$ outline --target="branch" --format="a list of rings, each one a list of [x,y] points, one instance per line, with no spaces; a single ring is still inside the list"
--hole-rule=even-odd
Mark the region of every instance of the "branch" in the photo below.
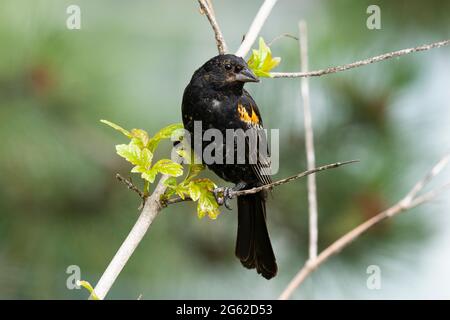
[[[219,53],[220,54],[224,54],[228,51],[227,46],[220,28],[217,22],[211,0],[198,0],[202,14],[205,14],[209,21],[214,32],[217,46]]]
[[[163,184],[168,177],[163,175],[151,196],[146,200],[140,216],[127,237],[113,258],[94,289],[94,291],[99,299],[104,299],[120,273],[131,256],[134,252],[152,223],[163,207],[172,204],[185,201],[190,201],[190,198],[181,199],[177,198],[167,200],[161,204],[161,198],[167,187]],[[253,189],[237,191],[230,194],[231,197],[237,197],[258,192],[265,189],[269,189],[312,174],[317,172],[335,168],[348,164],[358,162],[358,160],[350,160],[352,161],[339,162],[322,166],[314,169],[305,171],[296,175],[262,186]],[[141,193],[130,181],[117,174],[116,177],[130,189],[136,192],[140,195]]]
[[[121,176],[120,174],[116,173],[116,179],[118,180],[127,186],[127,188],[137,193],[141,199],[145,199],[145,197],[144,193],[139,190],[139,188],[134,185],[131,180],[129,180]]]
[[[359,162],[359,160],[351,160],[349,161],[339,162],[326,165],[302,172],[296,175],[291,176],[271,183],[250,189],[237,191],[230,191],[229,195],[231,199],[232,198],[257,193],[263,190],[267,190],[280,185],[311,175],[311,174],[330,169],[338,168],[338,167],[353,163]],[[193,200],[188,197],[184,198],[184,199],[177,197],[164,201],[163,205],[167,206],[168,205]]]
[[[443,191],[449,188],[450,184],[447,184],[440,188],[435,189],[417,197],[417,195],[435,176],[439,174],[450,161],[450,153],[438,162],[428,174],[413,187],[407,195],[393,206],[373,217],[355,228],[340,238],[320,253],[316,259],[307,261],[304,266],[291,281],[278,299],[283,300],[289,299],[293,293],[314,270],[324,263],[327,259],[336,254],[368,230],[382,221],[386,219],[413,208],[424,203],[432,200],[436,197]]]
[[[250,50],[258,35],[271,11],[275,4],[276,4],[277,0],[265,0],[255,17],[248,31],[245,36],[244,40],[241,44],[235,55],[244,58]]]
[[[298,41],[299,39],[299,38],[288,33],[284,33],[282,34],[281,34],[272,39],[267,45],[270,47],[271,46],[276,42],[282,38],[287,37],[285,38],[290,38]]]
[[[275,72],[270,74],[275,78],[284,78],[307,77],[316,77],[348,70],[354,68],[359,67],[378,62],[396,57],[398,57],[416,52],[425,51],[435,48],[446,46],[450,44],[450,39],[442,41],[423,45],[413,48],[404,49],[384,54],[363,60],[344,65],[332,67],[325,69],[307,72],[287,72],[289,73]]]
[[[309,86],[309,82],[308,78],[301,78],[301,97],[303,102],[303,106],[305,138],[305,143],[307,162],[307,168],[312,170],[315,166],[315,161],[314,138],[312,122],[312,117],[310,103]],[[317,192],[315,175],[313,174],[308,176],[308,189],[309,221],[309,259],[311,260],[317,258],[318,244],[318,215]],[[302,72],[307,72],[308,68],[308,48],[307,44],[308,40],[307,35],[307,26],[305,21],[301,21],[299,24],[299,44],[301,68]]]
[[[129,259],[143,238],[148,229],[162,208],[160,201],[160,197],[165,193],[166,187],[163,182],[169,177],[164,175],[160,180],[153,193],[146,201],[139,217],[129,234],[113,258],[97,284],[94,290],[99,299],[104,299],[106,295]]]

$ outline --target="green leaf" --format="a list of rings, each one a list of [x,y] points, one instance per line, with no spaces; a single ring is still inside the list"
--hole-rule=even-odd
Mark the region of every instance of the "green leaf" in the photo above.
[[[210,192],[211,192],[217,187],[215,183],[211,180],[206,178],[201,178],[203,179],[197,179],[193,181],[192,182],[197,184],[201,186],[201,188],[202,188]]]
[[[161,173],[164,174],[175,177],[181,176],[183,173],[183,168],[180,164],[176,163],[171,160],[167,159],[162,159],[155,163],[155,164],[152,169],[156,170]]]
[[[107,120],[103,120],[103,119],[99,121],[113,128],[118,131],[119,131],[123,134],[129,138],[132,138],[132,134],[128,131],[118,125],[111,122]]]
[[[185,181],[188,182],[192,180],[195,177],[202,171],[206,168],[205,167],[203,164],[190,164],[189,167],[188,175],[186,177]]]
[[[139,146],[139,147],[144,148],[148,147],[148,146],[150,139],[148,134],[145,130],[139,129],[132,129],[131,132],[132,137],[136,140],[133,142]]]
[[[190,198],[194,201],[198,201],[201,195],[202,191],[199,185],[194,183],[189,183],[188,188]]]
[[[136,172],[142,172],[141,177],[151,183],[153,183],[158,173],[164,174],[175,177],[181,176],[183,173],[183,168],[180,164],[176,163],[171,160],[167,159],[161,159],[151,168],[144,170],[139,170],[142,168],[138,167],[133,168],[133,170],[136,168]]]
[[[270,48],[266,44],[263,38],[261,36],[259,39],[259,50],[253,49],[252,54],[248,60],[248,64],[250,68],[257,76],[262,77],[272,77],[270,71],[280,64],[281,58],[278,57],[272,58],[272,54]]]
[[[150,151],[154,152],[162,139],[167,139],[172,137],[172,134],[176,134],[176,132],[175,131],[183,129],[183,124],[179,123],[177,124],[173,124],[166,127],[162,129],[151,138],[149,142],[148,147]]]
[[[158,172],[159,171],[151,169],[143,172],[142,171],[141,178],[151,183],[153,183],[155,179]]]
[[[176,194],[180,197],[180,198],[185,199],[186,195],[189,195],[189,190],[187,185],[183,183],[181,184],[179,184],[175,189]]]
[[[144,172],[150,169],[152,163],[153,155],[148,148],[144,148],[142,149],[132,141],[127,145],[123,144],[121,145],[117,145],[116,148],[117,154],[124,158],[129,162],[136,166],[132,168],[131,172],[135,173],[138,172]]]
[[[197,179],[191,181],[188,185],[187,192],[193,201],[198,201],[197,208],[197,214],[200,219],[207,215],[211,219],[216,219],[220,213],[219,206],[216,200],[212,191],[216,188],[216,184],[209,179]]]
[[[100,299],[96,294],[94,290],[94,289],[89,282],[82,280],[77,280],[77,285],[83,287],[89,291],[91,296],[93,300],[100,300]]]
[[[152,165],[153,154],[149,149],[145,148],[141,150],[141,158],[140,156],[141,166],[148,168]]]
[[[259,60],[263,62],[266,60],[269,55],[271,55],[270,49],[266,44],[263,38],[261,36],[259,39]]]
[[[126,144],[116,145],[116,151],[118,155],[126,159],[126,160],[134,165],[140,165],[140,161],[142,150],[135,144],[129,143],[131,144]]]
[[[205,190],[207,189],[202,189],[198,202],[197,210],[198,216],[199,218],[203,218],[206,214],[211,219],[216,219],[220,213],[219,206],[217,203],[215,198],[212,192]]]
[[[177,186],[177,182],[175,177],[170,177],[164,181],[164,185],[170,188],[176,188]]]
[[[182,124],[172,124],[162,129],[151,138],[145,130],[139,129],[134,129],[128,131],[118,125],[106,120],[99,120],[104,123],[119,131],[126,136],[131,139],[130,144],[124,144],[116,145],[116,151],[118,155],[122,157],[133,165],[131,173],[141,173],[141,178],[145,180],[144,185],[144,194],[148,194],[149,183],[153,183],[158,173],[165,174],[173,177],[165,182],[170,189],[172,195],[176,193],[182,196],[188,195],[189,191],[186,184],[178,186],[177,182],[174,177],[182,176],[183,172],[183,166],[168,159],[163,159],[159,161],[152,167],[153,154],[161,140],[170,138],[175,141],[183,141],[184,132],[184,128]],[[190,179],[197,174],[200,168],[193,168]]]

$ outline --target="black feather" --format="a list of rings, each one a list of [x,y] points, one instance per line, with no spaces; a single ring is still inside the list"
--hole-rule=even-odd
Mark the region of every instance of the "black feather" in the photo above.
[[[236,246],[236,255],[244,266],[249,269],[256,268],[257,272],[267,279],[270,279],[276,275],[277,271],[277,266],[275,257],[270,240],[266,223],[266,217],[265,196],[263,192],[242,196],[238,198],[238,226]]]

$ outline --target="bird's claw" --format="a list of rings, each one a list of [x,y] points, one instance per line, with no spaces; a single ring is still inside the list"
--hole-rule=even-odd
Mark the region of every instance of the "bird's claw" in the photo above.
[[[215,189],[214,188],[213,193],[214,195],[216,200],[219,205],[224,205],[227,209],[232,210],[230,201],[232,198],[232,194],[233,188],[227,187],[219,187]]]

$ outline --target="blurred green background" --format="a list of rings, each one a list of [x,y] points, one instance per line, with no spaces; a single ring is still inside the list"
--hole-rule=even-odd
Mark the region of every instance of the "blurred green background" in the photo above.
[[[66,289],[66,268],[70,265],[80,266],[83,279],[96,283],[138,216],[139,199],[114,178],[116,172],[128,175],[128,164],[115,154],[114,145],[125,142],[121,135],[99,123],[99,119],[107,119],[129,128],[142,128],[152,133],[170,123],[181,122],[180,109],[182,93],[194,70],[216,53],[214,37],[206,18],[199,14],[197,1],[27,0],[1,0],[0,8],[0,299],[85,299],[87,291]],[[396,201],[450,148],[450,49],[442,48],[310,80],[315,135],[317,164],[360,158],[361,163],[317,175],[319,208],[319,248],[324,248],[342,234]],[[177,204],[165,210],[157,219],[111,290],[108,298],[136,299],[140,294],[146,299],[171,298],[276,298],[306,259],[308,231],[306,183],[304,179],[275,189],[268,205],[269,227],[279,266],[279,275],[270,282],[242,267],[234,255],[236,228],[236,211],[224,211],[217,220],[198,219],[193,204]],[[377,299],[382,298],[450,298],[450,206],[448,195],[378,226],[328,262],[305,282],[293,298]],[[267,42],[282,33],[296,34],[299,18],[308,21],[310,69],[316,69],[351,62],[382,53],[450,38],[449,1],[296,1],[280,0],[261,32]],[[279,128],[282,140],[279,178],[305,170],[303,126],[298,79],[265,79],[260,84],[247,86],[260,107],[267,128]],[[262,1],[215,0],[215,10],[229,47],[236,50]],[[285,37],[272,45],[273,54],[284,59],[276,71],[295,71],[299,69],[298,42]],[[378,265],[383,273],[381,290],[369,290],[366,286],[368,265]],[[72,3],[81,7],[82,30],[68,30],[66,9]],[[366,9],[372,3],[381,7],[382,30],[368,30]],[[161,155],[169,153],[170,146],[167,142],[160,150]],[[436,183],[449,181],[448,170]]]

